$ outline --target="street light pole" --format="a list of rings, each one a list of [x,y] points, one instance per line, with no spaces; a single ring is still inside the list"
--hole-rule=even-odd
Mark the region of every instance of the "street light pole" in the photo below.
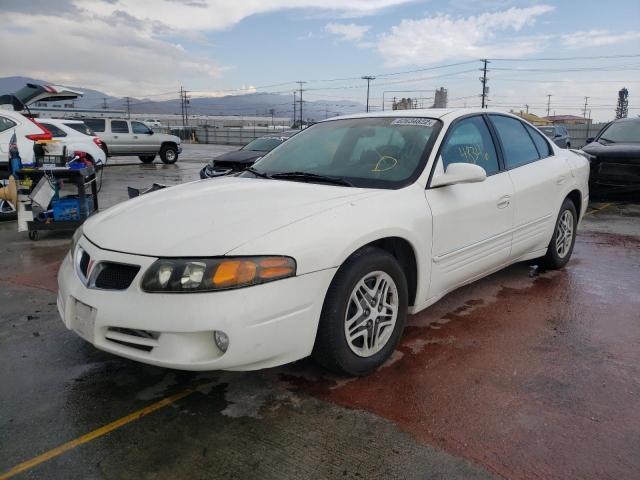
[[[367,81],[367,88],[366,107],[366,112],[369,112],[369,102],[370,86],[370,82],[376,78],[377,77],[371,76],[363,76],[361,78]]]

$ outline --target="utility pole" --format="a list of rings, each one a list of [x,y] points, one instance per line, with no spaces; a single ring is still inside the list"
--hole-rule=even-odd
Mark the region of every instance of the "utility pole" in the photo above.
[[[107,98],[103,97],[102,107],[104,111],[105,110],[107,109]]]
[[[369,102],[370,86],[370,82],[376,78],[377,77],[367,75],[360,78],[367,81],[367,87],[366,106],[366,112],[369,112]]]
[[[585,100],[583,113],[583,117],[586,118],[587,114],[587,108],[589,96],[585,96],[584,99]]]
[[[182,86],[181,85],[179,94],[180,94],[181,114],[182,124],[184,128],[185,121],[185,119],[184,112],[185,112],[184,105],[184,90]]]
[[[127,118],[130,119],[130,97],[126,96],[128,97],[125,97],[126,103],[127,114]]]
[[[297,81],[296,83],[300,84],[299,85],[300,101],[299,99],[300,105],[300,130],[302,130],[303,126],[303,94],[303,84],[308,83],[305,81]]]
[[[527,115],[529,112],[529,105],[527,104],[525,104],[526,110]]]
[[[547,94],[548,99],[547,104],[547,117],[550,116],[550,107],[552,94]]]
[[[487,59],[482,59],[483,65],[482,71],[484,75],[480,79],[482,86],[482,101],[481,108],[486,108],[488,91],[487,80],[488,82],[487,75],[487,64],[490,63]]]
[[[293,91],[293,127],[295,128],[296,119],[297,113],[296,108],[297,110],[297,101],[296,97],[297,93],[296,91]]]

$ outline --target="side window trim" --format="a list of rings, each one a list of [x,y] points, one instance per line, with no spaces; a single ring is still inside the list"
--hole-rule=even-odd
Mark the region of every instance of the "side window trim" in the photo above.
[[[538,146],[533,137],[531,131],[530,133],[530,128],[535,128],[522,122],[529,136],[533,142],[535,147],[538,152],[539,157],[538,160],[541,160],[553,156],[553,150],[549,144],[547,140],[546,136],[539,134],[540,138],[544,141],[547,147],[547,154],[543,156],[541,152],[539,151]]]
[[[540,154],[534,141],[524,123],[520,120],[509,115],[504,115],[500,113],[493,113],[487,114],[494,130],[495,126],[491,117],[496,116],[500,116],[515,120],[516,120],[520,123],[527,134],[529,138],[533,144],[535,150],[538,154],[538,158],[528,162],[509,168],[506,164],[506,160],[504,161],[504,165],[505,171],[509,171],[518,168],[534,163],[541,160]],[[503,146],[501,140],[497,134],[497,128],[496,130],[496,134],[498,142],[500,146],[501,151],[504,152]]]
[[[488,129],[493,142],[497,157],[499,170],[493,174],[487,176],[497,175],[506,171],[503,161],[499,145],[496,141],[491,122],[489,122],[484,113],[472,113],[460,117],[454,120],[449,126],[439,146],[433,161],[425,189],[431,189],[431,183],[438,160],[442,153],[443,148],[450,136],[453,128],[460,122],[464,120],[478,116],[482,118]]]

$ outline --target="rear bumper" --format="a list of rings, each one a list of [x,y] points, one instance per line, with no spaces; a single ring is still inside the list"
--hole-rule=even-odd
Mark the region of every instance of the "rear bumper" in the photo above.
[[[97,263],[102,260],[140,265],[141,269],[129,288],[123,291],[89,289],[80,280],[69,254],[65,259],[58,273],[59,292],[57,301],[58,309],[65,326],[101,350],[144,363],[170,368],[186,370],[254,370],[288,363],[309,355],[312,350],[324,297],[335,271],[330,269],[247,288],[218,292],[186,294],[151,294],[140,291],[139,283],[144,272],[155,259],[100,250],[82,238],[80,244]],[[229,346],[225,353],[214,342],[214,331],[223,331],[229,337]]]

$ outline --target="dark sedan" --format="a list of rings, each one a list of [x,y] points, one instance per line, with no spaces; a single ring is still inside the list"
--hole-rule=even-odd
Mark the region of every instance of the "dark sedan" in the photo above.
[[[287,130],[276,134],[272,134],[257,138],[238,150],[226,153],[219,156],[214,159],[200,171],[200,175],[201,179],[212,178],[240,172],[253,165],[257,160],[295,134],[300,130]]]
[[[590,182],[592,190],[605,190],[621,192],[626,191],[640,191],[640,118],[630,118],[613,121],[604,127],[595,138],[588,139],[588,144],[581,149],[589,156],[591,165]]]

